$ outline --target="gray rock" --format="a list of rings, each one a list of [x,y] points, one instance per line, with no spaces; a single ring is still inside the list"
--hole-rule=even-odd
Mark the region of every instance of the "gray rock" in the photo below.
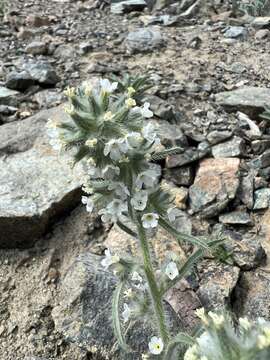
[[[270,103],[270,89],[266,88],[252,87],[243,87],[243,88],[231,91],[223,92],[215,95],[216,102],[220,105],[232,110],[237,110],[242,111],[249,114],[257,114],[263,111],[265,106]]]
[[[240,160],[236,158],[220,158],[218,159],[206,159],[201,162],[193,185],[189,188],[190,204],[191,208],[195,213],[200,212],[202,217],[210,217],[215,216],[224,209],[231,200],[235,198],[237,190],[239,186],[239,175],[238,175]]]
[[[166,147],[172,147],[177,146],[182,147],[186,145],[187,145],[187,140],[185,136],[179,126],[172,124],[171,124],[167,121],[164,120],[160,121],[151,120],[151,124],[152,122],[156,129],[156,130],[159,135],[162,144]]]
[[[244,211],[232,211],[234,212],[227,213],[219,216],[219,221],[224,224],[228,224],[235,225],[235,224],[242,225],[252,225],[253,223],[248,213]]]
[[[210,151],[210,147],[206,147],[201,149],[199,147],[197,148],[189,148],[184,150],[183,154],[171,155],[167,157],[166,162],[166,167],[169,168],[173,168],[189,164],[200,159],[201,159],[207,155]]]
[[[243,38],[247,36],[247,31],[244,27],[240,26],[231,26],[229,27],[228,27],[224,34],[225,39],[226,38],[235,39]]]
[[[246,205],[248,209],[252,209],[254,204],[254,198],[253,194],[254,190],[254,179],[255,175],[253,171],[250,171],[246,176],[242,176],[240,179],[240,185],[238,191],[237,196],[241,201],[244,205]]]
[[[268,208],[270,205],[270,188],[262,188],[264,189],[259,189],[255,191],[254,195],[255,199],[254,201],[254,205],[253,209],[255,210],[264,209]]]
[[[164,40],[161,34],[158,30],[154,30],[150,28],[143,28],[145,29],[140,29],[129,33],[126,39],[126,45],[129,51],[133,53],[140,52],[146,52],[151,51],[162,46],[164,46]]]
[[[45,133],[45,125],[49,118],[62,120],[63,121],[68,118],[67,114],[63,110],[61,106],[48,110],[44,110],[32,116],[21,121],[14,121],[13,123],[5,124],[0,127],[0,156],[6,154],[11,154],[19,152],[27,151],[33,146],[38,137],[42,137]]]
[[[258,30],[255,35],[255,38],[259,40],[265,39],[269,37],[270,32],[269,29],[260,29],[262,30]]]
[[[236,302],[234,304],[234,309],[238,314],[247,316],[253,318],[264,317],[262,318],[270,320],[270,304],[269,300],[270,296],[270,277],[269,272],[265,272],[259,269],[255,272],[247,272],[243,273],[238,284],[236,288],[235,295]]]
[[[197,293],[203,306],[207,309],[222,309],[230,305],[232,293],[238,281],[240,272],[239,268],[228,265],[218,264],[214,262],[208,261],[204,261],[199,264],[198,268],[200,272],[200,277],[201,279],[199,289]]]
[[[251,24],[253,28],[259,29],[266,28],[270,26],[270,18],[269,16],[267,17],[255,17],[252,22]]]
[[[166,180],[172,181],[175,185],[182,186],[188,186],[192,185],[194,177],[194,172],[192,167],[190,166],[184,166],[182,167],[169,169],[165,169],[164,176]]]
[[[148,95],[141,101],[148,102],[151,104],[151,109],[157,117],[161,118],[161,119],[170,121],[174,118],[174,114],[172,105],[155,95]]]
[[[215,158],[239,157],[243,155],[245,151],[245,144],[244,140],[240,138],[235,136],[230,140],[216,145],[212,147],[212,153]]]
[[[48,89],[40,91],[34,95],[33,99],[39,104],[40,108],[47,108],[61,104],[64,100],[64,98],[63,94],[53,90],[46,90]]]
[[[231,137],[232,136],[232,132],[230,131],[222,131],[214,130],[207,134],[207,139],[210,144],[213,145],[217,144]]]
[[[6,81],[6,86],[11,89],[24,91],[36,83],[40,84],[42,86],[52,86],[56,84],[60,80],[55,71],[50,64],[43,62],[33,62],[26,63],[22,65],[23,70],[19,72],[14,71],[9,74]]]
[[[27,71],[23,71],[19,72],[14,71],[10,73],[9,73],[6,80],[6,85],[9,89],[20,90],[18,91],[23,91],[35,84],[35,80],[32,77]]]
[[[82,172],[76,170],[76,173],[72,171],[67,163],[69,158],[66,156],[59,156],[51,150],[49,146],[44,144],[40,144],[37,146],[24,152],[0,158],[1,173],[0,178],[0,226],[1,230],[0,239],[0,247],[14,248],[15,247],[27,247],[32,245],[36,238],[42,235],[53,218],[78,204],[80,199],[80,189]]]
[[[54,308],[52,314],[57,331],[61,332],[67,340],[89,351],[95,347],[97,348],[96,354],[104,358],[108,358],[118,360],[137,360],[143,352],[147,352],[147,344],[148,340],[156,331],[150,328],[149,322],[141,320],[140,324],[136,323],[129,329],[126,336],[127,342],[135,352],[128,354],[121,351],[117,345],[112,329],[111,310],[112,295],[117,281],[112,272],[106,271],[100,265],[100,257],[94,255],[89,253],[80,256],[76,262],[71,267],[65,276],[60,288],[61,296],[61,302],[58,307]],[[179,323],[176,319],[176,315],[168,304],[166,305],[169,323],[171,329],[178,327]]]
[[[62,115],[58,108],[50,111],[46,111],[20,122],[15,122],[0,126],[1,149],[0,154],[4,154],[0,158],[1,171],[0,176],[0,247],[26,247],[32,245],[35,239],[43,233],[54,218],[73,208],[80,200],[80,189],[82,172],[79,167],[72,171],[68,163],[69,155],[59,155],[50,147],[44,134],[44,124],[48,119],[48,113],[53,117]]]
[[[111,12],[115,14],[130,13],[128,12],[136,11],[140,11],[144,9],[147,5],[148,4],[144,1],[146,0],[133,0],[117,1],[113,0],[111,4]]]
[[[27,45],[27,47],[25,49],[26,52],[32,55],[45,55],[47,52],[47,44],[41,41],[34,41]]]
[[[228,251],[233,253],[233,259],[236,265],[243,270],[247,271],[258,268],[259,266],[263,264],[266,258],[266,253],[262,246],[259,238],[255,237],[245,237],[242,239],[231,239],[231,243],[226,244]]]
[[[53,68],[49,63],[48,63],[40,61],[36,62],[30,62],[23,65],[24,70],[28,72],[32,78],[34,80],[40,84],[41,85],[48,86],[52,86],[56,84],[60,79]]]
[[[11,90],[5,87],[1,87],[0,85],[0,104],[3,105],[16,105],[17,103],[17,95],[20,93],[14,90]]]

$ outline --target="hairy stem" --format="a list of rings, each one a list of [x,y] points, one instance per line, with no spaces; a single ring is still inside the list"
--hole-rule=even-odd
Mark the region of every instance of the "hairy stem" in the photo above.
[[[157,284],[151,259],[150,252],[144,229],[139,218],[137,218],[137,225],[138,235],[142,252],[143,257],[144,269],[148,284],[151,296],[156,318],[159,328],[159,332],[164,344],[168,344],[169,336],[165,320],[164,308],[163,308],[161,292],[160,291]]]

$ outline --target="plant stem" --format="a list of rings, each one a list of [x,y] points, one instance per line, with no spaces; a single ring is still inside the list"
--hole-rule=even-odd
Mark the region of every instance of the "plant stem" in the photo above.
[[[164,344],[168,344],[169,336],[165,320],[164,310],[162,302],[162,297],[155,278],[154,271],[151,259],[150,252],[144,229],[139,218],[137,218],[137,225],[138,235],[139,239],[143,257],[144,269],[148,284],[151,296],[156,318],[159,328],[159,332],[161,337]]]

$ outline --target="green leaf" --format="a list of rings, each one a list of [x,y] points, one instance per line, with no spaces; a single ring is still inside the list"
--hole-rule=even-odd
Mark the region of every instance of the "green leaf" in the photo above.
[[[175,360],[171,357],[174,355],[173,353],[176,347],[180,345],[190,346],[194,345],[195,341],[195,339],[191,336],[185,333],[180,332],[170,341],[167,347],[166,352],[164,358],[164,360]]]
[[[125,341],[124,336],[122,333],[119,311],[120,305],[120,297],[122,290],[124,286],[124,282],[119,282],[113,294],[112,309],[112,319],[114,332],[117,339],[120,347],[126,352],[129,352],[129,348]]]
[[[184,149],[180,147],[173,147],[175,148],[167,149],[166,150],[153,154],[151,160],[154,161],[159,161],[165,159],[167,156],[172,155],[180,154],[184,152]]]
[[[128,234],[129,235],[136,238],[137,236],[138,235],[127,226],[122,223],[123,222],[118,221],[117,224],[121,230],[122,230]]]
[[[188,235],[180,232],[176,229],[168,222],[163,218],[161,216],[159,219],[159,224],[166,230],[171,234],[176,237],[176,238],[179,242],[186,242],[204,249],[206,250],[210,250],[210,248],[206,241],[200,239],[191,235]]]
[[[162,288],[162,293],[163,295],[179,281],[189,274],[193,269],[197,262],[205,255],[206,251],[206,250],[201,248],[197,250],[191,255],[180,269],[179,271],[179,275],[174,279],[163,289]],[[221,244],[222,244],[223,240],[216,240],[209,242],[208,245],[211,248],[216,247]]]

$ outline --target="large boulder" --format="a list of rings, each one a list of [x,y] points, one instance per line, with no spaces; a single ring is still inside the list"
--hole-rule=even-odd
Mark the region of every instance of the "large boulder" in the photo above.
[[[139,359],[142,353],[147,352],[148,342],[150,338],[156,334],[156,329],[151,327],[150,321],[142,320],[132,325],[128,330],[126,336],[127,342],[135,352],[128,354],[122,351],[117,344],[112,327],[111,310],[112,298],[113,292],[117,284],[117,280],[113,273],[105,270],[100,264],[100,257],[89,253],[80,256],[71,267],[67,273],[61,285],[61,301],[59,305],[53,309],[52,315],[55,323],[56,329],[64,335],[68,341],[73,342],[80,347],[95,353],[105,359],[124,360],[135,360]],[[177,331],[179,324],[175,313],[167,303],[164,303],[167,310],[167,320],[172,331]]]
[[[0,127],[0,138],[3,137],[0,161],[1,170],[0,177],[0,247],[26,247],[32,245],[35,239],[43,234],[53,218],[71,209],[79,202],[82,170],[78,167],[73,171],[69,164],[70,157],[66,154],[60,155],[51,148],[45,133],[45,122],[48,118],[61,115],[61,109],[47,112],[43,111],[42,115],[33,117],[21,122],[17,128],[15,123],[4,125]]]

